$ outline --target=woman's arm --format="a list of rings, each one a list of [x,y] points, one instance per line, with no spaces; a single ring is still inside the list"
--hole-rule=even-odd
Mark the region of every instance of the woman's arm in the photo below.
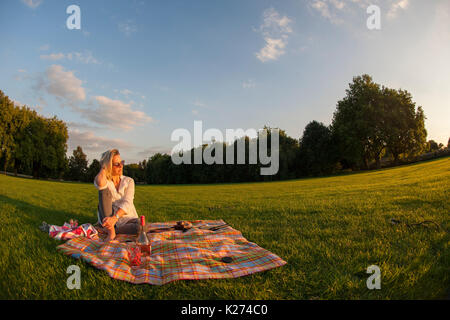
[[[107,183],[106,174],[106,170],[103,168],[101,168],[100,171],[95,178],[94,181],[98,187],[99,189],[103,189],[106,185]]]
[[[114,226],[117,222],[119,218],[132,212],[132,208],[133,204],[135,189],[135,184],[133,179],[130,179],[129,183],[125,190],[124,195],[121,199],[116,201],[114,204],[115,207],[117,207],[117,210],[113,216],[109,217],[105,217],[102,222],[104,227],[110,227]]]
[[[135,184],[133,179],[132,178],[128,178],[129,180],[128,184],[124,192],[124,195],[120,200],[116,201],[115,205],[120,208],[118,212],[120,211],[124,211],[123,214],[130,214],[132,211],[135,189]],[[118,215],[122,216],[120,213]]]
[[[119,218],[126,214],[126,212],[121,208],[119,208],[115,213],[114,215],[109,217],[105,217],[102,222],[103,227],[113,227],[117,222]]]

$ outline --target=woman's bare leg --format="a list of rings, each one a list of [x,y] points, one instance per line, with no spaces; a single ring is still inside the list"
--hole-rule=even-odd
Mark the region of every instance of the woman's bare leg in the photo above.
[[[102,222],[104,218],[112,216],[114,212],[112,204],[112,195],[109,189],[107,188],[106,188],[102,190],[99,190],[99,202],[98,209],[100,220],[100,222]],[[106,228],[108,233],[107,236],[106,241],[110,241],[114,239],[116,236],[116,231],[114,225],[113,227],[107,228]]]

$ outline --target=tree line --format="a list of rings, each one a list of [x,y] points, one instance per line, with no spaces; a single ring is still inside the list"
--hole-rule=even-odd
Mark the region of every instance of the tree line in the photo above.
[[[66,168],[66,159],[68,132],[65,122],[56,118],[47,118],[40,115],[35,111],[25,106],[15,106],[13,102],[0,90],[0,167],[5,171],[10,168],[16,173],[22,173],[32,175],[35,177],[44,177],[61,178]]]
[[[88,167],[88,162],[87,155],[83,151],[81,146],[77,146],[77,148],[73,151],[72,155],[68,159],[68,168],[65,174],[65,180],[76,181],[89,182],[93,182],[95,177],[100,171],[100,161],[94,158]],[[145,166],[146,168],[146,160],[137,164],[128,164],[124,166],[123,170],[123,174],[132,178],[137,182],[145,182],[144,171]]]
[[[144,170],[145,182],[155,184],[237,182],[282,180],[309,176],[328,175],[343,170],[358,170],[374,168],[380,168],[382,160],[392,159],[394,165],[413,158],[435,147],[435,141],[426,142],[425,116],[421,106],[417,107],[409,92],[401,89],[395,90],[375,83],[369,75],[365,74],[353,78],[344,98],[338,101],[330,126],[317,121],[312,121],[306,125],[302,135],[298,140],[290,137],[280,129],[279,152],[279,172],[272,176],[260,176],[260,164],[248,164],[248,158],[244,164],[218,164],[208,165],[204,164],[174,165],[168,154],[156,154],[149,159]],[[235,158],[238,140],[231,146],[223,145],[223,155],[225,163],[226,151],[233,146]],[[249,138],[244,136],[246,157],[249,150]],[[270,127],[264,127],[268,134],[268,141],[270,141]],[[194,149],[190,149],[192,157]]]
[[[442,149],[444,146],[432,140],[426,142],[425,115],[421,106],[416,106],[409,91],[392,89],[375,83],[369,75],[364,74],[353,78],[344,97],[338,101],[329,127],[318,121],[312,121],[308,123],[299,139],[289,137],[284,130],[279,129],[279,169],[276,175],[266,176],[260,174],[261,165],[258,158],[257,164],[249,164],[249,149],[251,140],[248,136],[236,140],[231,145],[223,143],[215,143],[215,148],[223,148],[223,164],[194,164],[193,157],[196,148],[190,149],[192,164],[174,165],[170,155],[158,153],[137,164],[127,164],[124,168],[124,175],[132,177],[138,183],[165,184],[240,182],[282,180],[309,176],[328,175],[344,170],[361,170],[381,167],[382,163],[390,162],[394,165],[413,159],[419,155],[430,151]],[[26,173],[31,172],[36,177],[56,177],[68,180],[92,182],[100,167],[99,161],[95,158],[88,167],[88,159],[79,145],[70,157],[66,157],[67,126],[55,117],[48,119],[25,107],[16,107],[0,90],[1,108],[0,121],[1,125],[0,138],[0,163],[4,168],[11,167],[17,172]],[[244,164],[237,164],[237,145],[244,143],[246,156]],[[234,164],[226,164],[226,153],[234,150]],[[271,152],[270,140],[271,128],[264,126],[267,136],[269,155]],[[208,145],[197,147],[204,150]]]

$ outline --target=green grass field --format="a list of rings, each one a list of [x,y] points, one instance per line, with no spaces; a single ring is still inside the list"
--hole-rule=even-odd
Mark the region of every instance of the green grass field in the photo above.
[[[282,267],[240,278],[220,280],[178,281],[163,286],[135,285],[112,279],[106,273],[78,260],[63,255],[55,249],[60,243],[38,229],[42,221],[60,225],[72,218],[82,223],[95,223],[98,193],[92,184],[55,182],[0,176],[0,299],[415,299],[448,298],[450,284],[449,215],[450,157],[442,159],[389,169],[330,177],[294,180],[281,182],[204,185],[161,186],[136,186],[135,203],[138,214],[146,216],[147,221],[159,221],[201,219],[223,219],[241,232],[245,238],[278,255],[289,264]],[[74,264],[81,268],[81,290],[70,290],[66,288],[67,267]],[[369,275],[365,270],[373,263],[381,268],[381,290],[368,290],[366,284]],[[390,224],[391,217],[410,223],[432,220],[441,225],[442,229],[419,226],[409,229],[403,225]]]

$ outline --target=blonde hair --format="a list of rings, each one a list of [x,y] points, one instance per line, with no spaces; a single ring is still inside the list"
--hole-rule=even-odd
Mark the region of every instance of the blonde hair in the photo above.
[[[100,163],[101,168],[104,168],[106,172],[106,177],[108,180],[112,180],[112,167],[113,157],[116,155],[120,155],[120,154],[118,149],[110,149],[102,154],[101,158]]]

